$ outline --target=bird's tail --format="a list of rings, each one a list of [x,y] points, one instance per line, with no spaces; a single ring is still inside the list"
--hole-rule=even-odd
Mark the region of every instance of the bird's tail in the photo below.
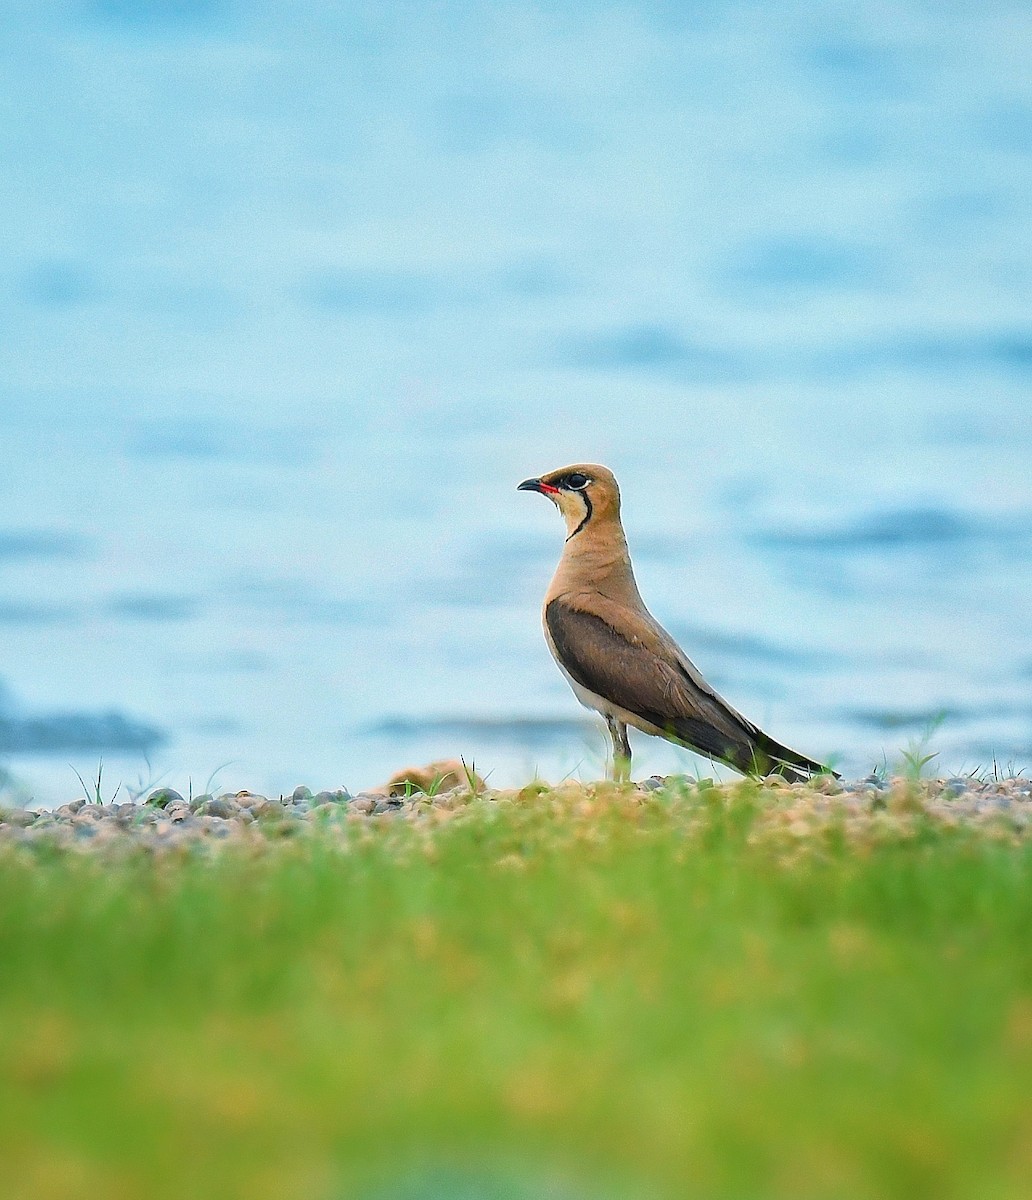
[[[842,777],[824,765],[782,745],[767,735],[757,730],[748,748],[743,748],[731,765],[749,775],[761,777],[776,774],[791,782],[803,782],[818,774],[830,774],[836,778]]]

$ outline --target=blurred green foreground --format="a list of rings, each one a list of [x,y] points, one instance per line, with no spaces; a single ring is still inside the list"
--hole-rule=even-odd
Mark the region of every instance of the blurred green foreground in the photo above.
[[[0,1190],[6,1200],[234,1200],[565,1200],[806,1197],[1014,1198],[1032,1195],[1032,849],[1006,828],[973,831],[891,814],[860,832],[831,823],[806,839],[765,820],[773,795],[746,785],[662,793],[630,805],[616,788],[527,789],[514,803],[476,803],[448,820],[357,822],[344,840],[315,835],[207,855],[51,854],[8,849],[0,860]]]

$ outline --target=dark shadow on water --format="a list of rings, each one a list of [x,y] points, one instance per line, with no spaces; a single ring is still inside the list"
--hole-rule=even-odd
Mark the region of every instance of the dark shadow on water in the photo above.
[[[765,238],[749,244],[731,258],[720,273],[733,287],[746,289],[769,288],[817,291],[868,287],[884,282],[886,271],[879,255],[871,248],[846,242],[787,236]]]
[[[41,261],[23,273],[20,282],[20,291],[23,299],[29,303],[40,308],[63,310],[81,307],[97,299],[101,290],[87,267],[70,261]]]
[[[0,754],[30,754],[43,756],[76,752],[106,752],[110,751],[147,752],[165,743],[167,737],[163,731],[115,712],[96,714],[70,712],[28,717],[0,715]]]
[[[195,597],[180,595],[136,594],[115,597],[108,602],[107,609],[112,615],[126,619],[159,622],[178,622],[192,620],[200,611],[200,603]]]
[[[809,647],[783,645],[757,637],[696,626],[675,625],[670,627],[670,632],[690,657],[700,651],[747,661],[789,667],[817,668],[830,665],[839,660],[838,656],[823,650]]]
[[[0,530],[0,565],[5,561],[75,559],[84,558],[89,543],[78,535],[51,530]]]
[[[885,731],[912,731],[917,733],[936,728],[944,722],[956,723],[971,719],[978,714],[959,708],[941,708],[924,710],[876,709],[858,709],[844,710],[843,715],[853,722],[865,727]]]
[[[757,544],[773,548],[818,550],[835,552],[861,549],[884,550],[956,545],[981,542],[1015,542],[1028,539],[1029,527],[1026,522],[1012,523],[977,521],[945,510],[933,508],[916,508],[875,513],[845,527],[771,530],[753,535],[750,540]]]
[[[188,30],[227,22],[235,6],[230,0],[92,0],[89,7],[93,14],[103,22],[138,30],[168,31],[180,28]]]
[[[959,371],[1022,378],[1032,370],[1032,331],[1018,327],[960,333],[939,331],[904,333],[882,340],[835,342],[829,340],[813,345],[773,342],[761,349],[730,343],[716,345],[698,342],[663,324],[642,324],[566,338],[557,344],[550,359],[565,367],[590,371],[639,372],[664,377],[686,385],[749,383],[764,379],[803,377],[827,382],[889,371],[919,376]],[[786,295],[804,298],[828,291],[888,287],[887,274],[873,253],[778,242],[763,242],[729,261],[717,274],[719,285],[744,300],[783,305]]]
[[[404,717],[394,717],[384,719],[361,730],[364,735],[404,740],[430,735],[463,738],[475,738],[479,741],[537,749],[568,744],[571,737],[595,736],[601,727],[591,719],[568,718],[494,718],[456,717],[423,719]]]
[[[0,601],[0,625],[39,625],[76,624],[81,618],[81,612],[72,607]]]
[[[902,343],[901,350],[915,362],[946,366],[959,365],[969,362],[993,363],[1021,371],[1032,370],[1032,331],[1016,329],[1008,331],[1003,330],[953,339],[932,336]]]
[[[910,91],[906,77],[906,64],[901,55],[876,44],[849,37],[828,37],[807,48],[802,60],[812,75],[839,99],[860,105],[883,99],[895,99]]]
[[[0,680],[0,754],[33,754],[46,755],[71,752],[148,751],[163,744],[168,738],[163,731],[114,711],[104,713],[66,712],[43,714],[27,714],[21,711],[8,687]]]
[[[671,376],[683,381],[722,382],[740,381],[752,378],[755,373],[744,355],[694,342],[666,327],[655,325],[636,325],[570,340],[559,347],[559,358],[567,366],[597,370],[618,370],[647,371]]]
[[[877,342],[845,344],[817,352],[811,367],[831,375],[852,374],[877,369],[932,371],[992,371],[1023,375],[1032,369],[1032,331],[1017,327],[966,333],[935,332],[908,334]]]
[[[385,618],[382,603],[376,596],[349,599],[321,593],[317,585],[311,586],[299,580],[242,577],[227,582],[222,589],[225,597],[241,608],[259,614],[264,618],[287,624],[305,623],[352,626],[375,626],[383,624]]]

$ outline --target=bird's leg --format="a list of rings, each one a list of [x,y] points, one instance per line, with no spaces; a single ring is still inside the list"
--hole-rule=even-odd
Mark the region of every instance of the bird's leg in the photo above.
[[[626,725],[613,716],[607,716],[606,720],[613,744],[613,765],[612,774],[614,782],[626,782],[630,779],[631,750],[628,738]]]

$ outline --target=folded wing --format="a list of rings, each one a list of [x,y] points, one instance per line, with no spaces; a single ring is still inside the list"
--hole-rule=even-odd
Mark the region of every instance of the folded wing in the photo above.
[[[654,727],[667,737],[747,774],[762,775],[775,772],[795,780],[826,769],[821,765],[777,743],[726,703],[706,682],[666,633],[657,625],[648,639],[625,634],[601,617],[557,599],[546,605],[545,622],[567,672],[583,687]]]

